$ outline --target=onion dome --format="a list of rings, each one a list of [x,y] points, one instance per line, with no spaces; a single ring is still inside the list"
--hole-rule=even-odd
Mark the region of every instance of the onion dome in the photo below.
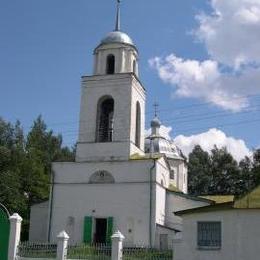
[[[165,154],[166,157],[170,159],[184,159],[181,150],[174,144],[173,140],[169,140],[161,135],[160,136],[160,131],[161,123],[158,117],[156,115],[155,117],[151,122],[151,135],[148,136],[145,140],[145,153],[156,153]]]
[[[101,45],[106,44],[118,43],[131,45],[131,46],[135,47],[135,46],[131,38],[125,33],[121,31],[120,27],[121,22],[120,15],[120,1],[118,0],[117,8],[116,21],[115,26],[115,30],[111,32],[108,33],[101,41]]]
[[[158,117],[156,116],[151,122],[151,127],[154,128],[160,128],[161,124],[161,123]]]
[[[128,44],[134,46],[134,44],[132,40],[126,33],[119,31],[114,31],[110,32],[101,40],[101,44],[106,44],[117,43]]]

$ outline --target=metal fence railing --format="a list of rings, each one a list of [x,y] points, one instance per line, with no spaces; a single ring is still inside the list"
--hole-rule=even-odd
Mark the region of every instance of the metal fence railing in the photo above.
[[[138,247],[125,247],[123,250],[123,260],[140,260],[138,259],[147,260],[172,260],[173,258],[173,254],[172,250],[161,250],[152,248]]]
[[[111,260],[111,245],[105,244],[93,244],[89,245],[85,244],[81,244],[81,245],[72,246],[68,246],[67,258],[70,259],[75,259],[94,260]]]
[[[25,242],[21,242],[18,248],[18,254],[20,257],[35,258],[56,258],[57,245],[56,244],[48,243],[43,243]]]
[[[79,245],[69,245],[67,248],[67,259],[98,260],[111,260],[111,244],[93,244],[89,245],[85,244],[81,244]],[[123,260],[173,260],[173,254],[172,250],[162,250],[151,248],[143,247],[123,247]],[[25,242],[21,242],[18,248],[18,256],[24,258],[31,258],[56,259],[57,244],[48,243],[41,243]]]

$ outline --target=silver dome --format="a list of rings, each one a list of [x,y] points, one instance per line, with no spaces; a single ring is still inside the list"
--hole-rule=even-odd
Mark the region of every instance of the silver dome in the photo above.
[[[156,117],[151,121],[151,125],[152,129],[153,127],[157,128],[161,126],[161,123],[158,117]]]
[[[181,153],[180,149],[176,146],[172,140],[168,140],[161,136],[155,136],[151,135],[145,139],[145,153],[158,153],[165,154],[167,158],[179,159],[183,159],[182,153]]]
[[[127,34],[120,31],[113,31],[109,33],[108,33],[105,38],[102,39],[101,44],[119,43],[127,44],[135,46],[132,40]]]

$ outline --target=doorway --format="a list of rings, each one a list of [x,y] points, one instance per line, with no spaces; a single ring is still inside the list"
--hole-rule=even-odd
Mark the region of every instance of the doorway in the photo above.
[[[96,229],[95,236],[95,243],[101,244],[102,243],[106,243],[107,227],[107,219],[105,218],[97,218],[96,220],[95,231]]]
[[[166,234],[160,234],[160,250],[168,250],[168,235]]]

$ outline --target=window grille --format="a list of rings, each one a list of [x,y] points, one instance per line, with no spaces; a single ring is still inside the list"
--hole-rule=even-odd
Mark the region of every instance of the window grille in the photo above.
[[[207,247],[210,248],[220,248],[221,246],[221,222],[198,222],[198,247],[201,248]]]

